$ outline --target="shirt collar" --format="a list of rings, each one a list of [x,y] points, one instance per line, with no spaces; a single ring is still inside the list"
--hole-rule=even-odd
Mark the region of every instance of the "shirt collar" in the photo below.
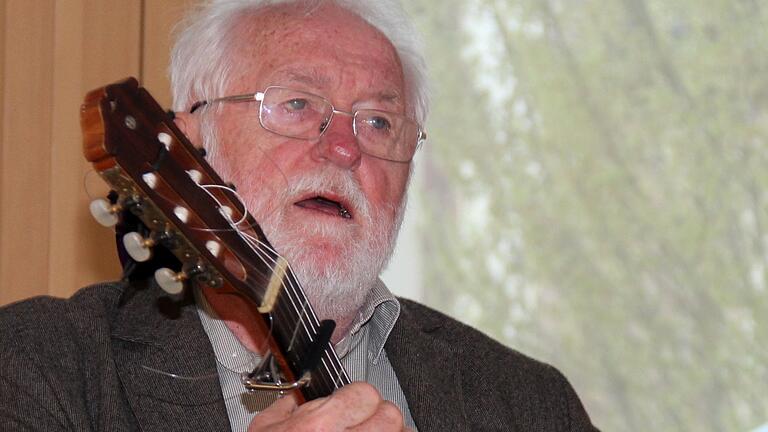
[[[400,314],[400,303],[381,280],[377,279],[373,287],[367,296],[349,332],[335,347],[338,356],[342,358],[362,341],[366,332],[368,333],[368,351],[374,365],[378,360],[387,340]]]
[[[377,279],[373,287],[369,292],[349,332],[334,348],[339,358],[343,358],[363,340],[368,338],[367,349],[372,362],[377,363],[388,337],[392,330],[400,314],[400,303],[381,280]],[[258,355],[247,350],[231,332],[207,301],[199,289],[194,289],[198,312],[202,325],[210,340],[216,357],[220,364],[230,370],[242,372],[253,369],[260,359]]]

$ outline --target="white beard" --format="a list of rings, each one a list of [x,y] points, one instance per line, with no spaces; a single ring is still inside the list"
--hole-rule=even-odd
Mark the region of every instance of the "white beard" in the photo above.
[[[302,173],[300,178],[288,179],[289,187],[282,196],[275,200],[281,204],[275,211],[265,211],[264,200],[252,199],[247,204],[275,249],[289,262],[319,318],[348,321],[353,319],[376,282],[379,275],[391,256],[394,249],[395,240],[401,224],[405,201],[397,208],[373,210],[356,181],[348,171],[326,170],[316,173]],[[296,198],[310,192],[332,192],[346,199],[356,222],[351,228],[346,223],[308,222],[299,226],[291,226],[285,221],[284,208],[292,205]],[[333,243],[335,259],[329,263],[326,251],[302,245],[302,239],[307,236],[318,237]]]
[[[286,179],[287,187],[274,196],[266,197],[253,193],[242,197],[244,203],[261,227],[272,245],[289,263],[319,319],[332,319],[339,323],[349,323],[353,321],[393,252],[396,238],[400,228],[406,204],[405,196],[397,208],[393,205],[388,208],[372,209],[360,187],[351,172],[329,168],[311,173],[302,173]],[[323,221],[298,224],[287,222],[285,212],[301,196],[319,192],[332,192],[346,201],[353,216],[353,223],[331,223]],[[319,248],[307,247],[302,240],[308,237],[320,238],[332,245],[336,258],[329,262],[327,252]],[[241,179],[237,190],[250,192],[260,190],[258,184],[244,184]],[[258,183],[258,179],[253,178],[252,183]]]

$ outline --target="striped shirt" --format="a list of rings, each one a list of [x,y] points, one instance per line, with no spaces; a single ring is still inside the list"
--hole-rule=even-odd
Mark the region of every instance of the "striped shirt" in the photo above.
[[[347,335],[335,347],[336,352],[352,381],[365,381],[377,388],[383,398],[392,402],[399,407],[403,414],[406,426],[416,430],[406,399],[384,349],[384,345],[400,313],[400,303],[379,279],[366,298],[365,302]],[[246,349],[220,319],[198,290],[194,290],[197,308],[203,327],[211,342],[217,361],[217,370],[230,423],[234,432],[245,431],[255,415],[276,400],[277,396],[275,392],[263,391],[247,392],[241,382],[240,377],[242,373],[252,371],[261,361],[260,356]]]

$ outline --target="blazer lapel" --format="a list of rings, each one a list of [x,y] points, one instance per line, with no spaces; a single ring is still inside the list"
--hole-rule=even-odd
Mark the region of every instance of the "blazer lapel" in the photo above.
[[[112,346],[116,367],[129,403],[142,430],[147,431],[187,430],[204,431],[231,430],[220,387],[214,355],[206,334],[200,324],[191,294],[182,299],[165,296],[159,288],[152,284],[145,287],[130,287],[136,292],[119,310],[112,333]]]
[[[401,314],[386,343],[385,350],[408,402],[409,409],[420,432],[456,430],[469,430],[461,386],[461,371],[458,356],[452,348],[433,335],[443,327],[441,323],[418,316],[410,310],[408,301],[401,299]]]

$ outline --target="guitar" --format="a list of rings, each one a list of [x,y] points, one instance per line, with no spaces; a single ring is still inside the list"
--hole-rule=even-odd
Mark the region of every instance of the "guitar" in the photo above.
[[[178,260],[177,268],[159,267],[155,272],[156,283],[171,294],[178,294],[190,283],[205,285],[221,293],[240,296],[251,306],[255,326],[267,343],[269,353],[258,369],[242,376],[244,386],[250,390],[297,391],[300,402],[326,396],[350,381],[330,343],[334,321],[319,321],[287,262],[274,251],[257,223],[245,209],[231,185],[227,185],[205,160],[201,149],[195,148],[176,126],[171,117],[134,78],[89,91],[81,108],[81,123],[84,155],[113,191],[109,200],[100,199],[91,203],[91,212],[101,224],[111,226],[126,218],[139,221],[137,229],[123,235],[123,246],[134,262],[149,261],[154,251],[167,250]]]

